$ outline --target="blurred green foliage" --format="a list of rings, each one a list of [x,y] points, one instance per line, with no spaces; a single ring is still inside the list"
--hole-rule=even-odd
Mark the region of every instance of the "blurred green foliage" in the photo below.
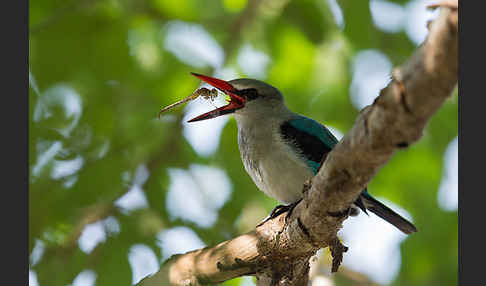
[[[416,47],[403,32],[387,33],[375,28],[367,1],[339,0],[345,27],[336,24],[328,1],[314,0],[267,0],[175,1],[95,0],[73,1],[40,0],[29,2],[29,72],[30,78],[29,101],[29,253],[33,251],[36,241],[42,241],[45,247],[40,260],[30,264],[40,286],[69,285],[82,270],[91,269],[96,273],[96,285],[131,285],[133,272],[128,260],[130,246],[142,243],[151,248],[161,262],[164,251],[157,240],[157,233],[176,226],[186,226],[195,231],[204,243],[210,245],[230,238],[250,229],[276,205],[276,201],[259,192],[243,169],[238,152],[236,123],[232,118],[224,126],[217,151],[207,157],[198,154],[183,135],[181,122],[184,108],[174,110],[169,120],[155,120],[160,108],[188,95],[201,83],[188,72],[213,73],[216,67],[209,64],[192,65],[165,48],[168,24],[178,21],[201,25],[224,50],[224,68],[231,68],[241,77],[248,77],[237,60],[238,53],[246,43],[271,58],[262,79],[281,89],[290,108],[345,132],[351,127],[359,110],[352,105],[348,90],[352,80],[352,61],[355,54],[365,49],[375,49],[386,55],[393,65],[399,65],[411,55]],[[397,153],[372,181],[368,188],[374,195],[385,197],[408,210],[420,231],[401,243],[402,268],[392,285],[457,285],[457,212],[441,210],[437,202],[437,193],[444,171],[444,153],[448,145],[457,135],[457,96],[453,96],[431,120],[421,141],[407,149]],[[192,163],[222,168],[230,178],[233,188],[230,198],[221,209],[215,224],[207,228],[179,218],[173,220],[167,210],[166,195],[171,183],[168,168],[187,169]],[[128,212],[122,211],[113,203],[129,191],[135,170],[142,164],[148,168],[149,177],[142,187],[148,207]],[[78,240],[86,225],[109,217],[116,218],[120,231],[106,232],[106,239],[88,254],[79,248]],[[66,175],[55,175],[59,170],[58,165],[67,162],[82,162],[78,168]],[[353,285],[352,280],[336,275],[336,285]],[[81,111],[72,110],[75,98],[80,100]],[[225,284],[237,285],[244,279],[238,278]],[[408,1],[392,1],[403,5]]]

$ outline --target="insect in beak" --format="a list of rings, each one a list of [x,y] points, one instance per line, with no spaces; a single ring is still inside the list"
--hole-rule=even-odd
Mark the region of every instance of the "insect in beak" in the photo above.
[[[220,107],[208,112],[198,116],[188,121],[189,122],[194,122],[214,118],[223,115],[232,113],[239,109],[244,107],[246,102],[245,98],[242,97],[237,94],[238,90],[234,88],[231,84],[223,80],[199,74],[195,73],[191,73],[191,74],[207,83],[216,88],[230,97],[230,99],[227,105]]]
[[[179,105],[195,99],[201,96],[205,99],[213,101],[218,95],[218,91],[214,88],[210,90],[206,88],[200,88],[193,92],[192,94],[185,98],[167,106],[161,109],[158,115],[159,120],[160,119],[161,114],[167,111],[168,110],[173,108]]]

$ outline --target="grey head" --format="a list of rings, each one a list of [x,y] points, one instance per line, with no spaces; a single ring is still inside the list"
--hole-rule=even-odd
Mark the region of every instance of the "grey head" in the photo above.
[[[262,81],[254,79],[242,78],[228,81],[237,91],[235,93],[247,99],[243,108],[236,110],[235,115],[249,116],[252,115],[269,115],[284,108],[285,108],[284,98],[279,90],[273,86]]]
[[[259,80],[244,78],[240,79],[236,79],[228,81],[237,91],[236,93],[239,95],[242,94],[246,94],[248,98],[248,102],[255,99],[278,100],[282,101],[283,97],[279,90],[271,85]]]

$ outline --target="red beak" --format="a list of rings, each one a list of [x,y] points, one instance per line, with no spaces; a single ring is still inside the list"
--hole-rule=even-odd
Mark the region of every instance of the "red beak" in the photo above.
[[[237,90],[230,84],[226,81],[211,77],[194,73],[190,73],[193,75],[207,83],[216,88],[222,92],[230,96],[230,100],[228,104],[198,116],[188,121],[188,122],[192,122],[204,120],[214,118],[223,115],[232,113],[241,108],[244,107],[246,100],[242,97],[236,94]]]

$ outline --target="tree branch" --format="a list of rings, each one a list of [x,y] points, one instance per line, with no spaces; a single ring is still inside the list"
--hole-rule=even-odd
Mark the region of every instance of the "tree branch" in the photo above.
[[[450,95],[456,85],[458,77],[458,33],[457,10],[447,6],[431,24],[428,37],[407,62],[394,71],[392,81],[381,92],[372,105],[365,107],[360,113],[353,127],[329,154],[318,174],[312,179],[311,187],[304,189],[302,202],[297,205],[286,224],[284,214],[258,227],[253,231],[217,245],[172,257],[158,273],[141,281],[138,285],[184,285],[213,284],[243,275],[256,274],[258,285],[308,285],[309,258],[320,248],[331,246],[334,259],[333,268],[337,269],[346,249],[337,239],[337,233],[347,216],[346,211],[382,166],[389,160],[396,149],[405,148],[419,139],[428,121]],[[341,212],[344,216],[335,216]]]

